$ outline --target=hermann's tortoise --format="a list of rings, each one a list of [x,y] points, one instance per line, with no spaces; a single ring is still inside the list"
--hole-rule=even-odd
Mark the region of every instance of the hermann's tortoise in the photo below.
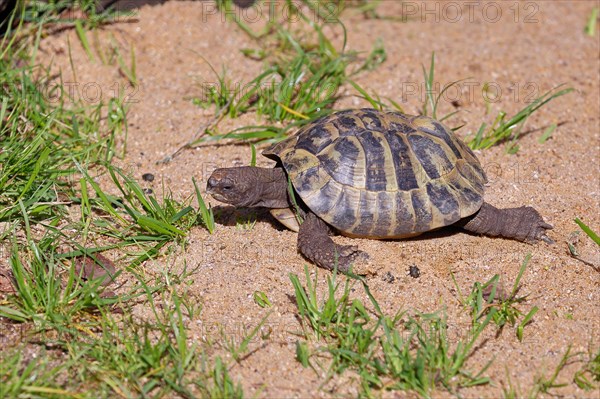
[[[551,228],[533,207],[498,209],[483,201],[485,173],[474,153],[450,130],[437,121],[425,116],[411,116],[396,112],[363,109],[341,111],[318,119],[302,128],[298,133],[264,151],[263,155],[278,162],[274,168],[243,167],[216,169],[208,181],[207,190],[217,200],[237,206],[270,208],[273,215],[286,226],[299,233],[298,246],[300,252],[318,265],[330,269],[337,263],[340,270],[345,271],[362,252],[355,246],[336,245],[328,234],[332,229],[348,236],[380,239],[408,237],[453,224],[475,233],[511,238],[523,241],[549,240],[544,231]],[[289,190],[288,178],[293,190]]]

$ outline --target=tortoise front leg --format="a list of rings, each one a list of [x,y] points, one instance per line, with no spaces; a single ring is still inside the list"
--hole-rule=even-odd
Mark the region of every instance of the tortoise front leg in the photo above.
[[[329,230],[329,226],[315,215],[309,212],[306,215],[303,222],[300,226],[298,236],[298,249],[300,253],[320,267],[330,270],[334,269],[337,261],[337,269],[342,272],[346,273],[354,262],[360,258],[369,257],[365,252],[358,250],[358,247],[353,245],[336,245],[328,234]]]

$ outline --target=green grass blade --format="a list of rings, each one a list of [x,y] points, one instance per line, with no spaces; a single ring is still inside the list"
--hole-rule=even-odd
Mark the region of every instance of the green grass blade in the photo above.
[[[524,328],[538,311],[540,309],[536,306],[534,306],[528,313],[524,318],[520,324],[518,325],[516,333],[517,335],[518,340],[521,342],[523,338],[523,334]]]
[[[587,35],[592,37],[595,36],[596,30],[596,25],[598,17],[599,12],[599,8],[598,7],[594,7],[591,12],[589,17],[585,28],[585,32]]]
[[[590,228],[585,224],[578,218],[573,219],[577,225],[598,245],[600,246],[600,237]]]
[[[76,19],[78,20],[75,20],[75,29],[77,33],[79,39],[86,53],[91,61],[94,61],[94,57],[85,31],[83,27],[82,23],[80,19]]]
[[[169,221],[170,223],[174,223],[178,221],[188,214],[194,210],[191,206],[188,206],[184,208],[171,217],[170,217]]]
[[[39,156],[28,180],[17,200],[21,200],[28,192],[31,187],[35,181],[41,169],[43,164],[47,161],[50,154],[51,150],[50,148],[45,148]]]
[[[428,74],[423,64],[422,69],[424,77],[425,86],[426,94],[426,100],[423,106],[423,115],[428,116],[427,108],[428,104],[432,112],[432,116],[435,120],[435,101],[433,95],[434,72],[435,68],[435,52],[432,52],[430,64],[429,73]]]
[[[251,147],[251,157],[250,166],[252,167],[256,166],[256,149],[255,145],[251,143],[250,145]]]
[[[137,215],[136,222],[143,228],[144,228],[150,232],[154,232],[166,235],[170,237],[181,236],[185,236],[186,233],[175,227],[158,220],[154,218],[142,215]]]
[[[197,201],[200,213],[201,219],[203,224],[211,235],[215,229],[214,216],[212,209],[207,207],[205,202],[203,199],[195,179],[193,177],[192,180],[195,189]]]
[[[514,298],[516,294],[519,287],[520,281],[525,270],[532,256],[531,252],[527,254],[522,264],[517,277],[514,282],[512,290],[510,296],[510,298]]]
[[[540,137],[538,140],[539,143],[542,144],[546,142],[552,135],[552,134],[557,127],[557,124],[551,124],[544,132]]]
[[[373,99],[362,87],[352,80],[348,80],[348,84],[349,83],[361,94],[364,99],[368,101],[373,108],[382,110],[385,106],[381,101]]]
[[[305,368],[309,367],[310,363],[310,353],[307,345],[305,342],[297,341],[296,342],[296,358],[301,364],[301,365]]]

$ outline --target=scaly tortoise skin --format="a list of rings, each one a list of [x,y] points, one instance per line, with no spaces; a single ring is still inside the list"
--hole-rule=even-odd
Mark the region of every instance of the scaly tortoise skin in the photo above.
[[[345,235],[378,239],[407,237],[452,224],[478,211],[483,203],[484,185],[487,181],[484,171],[473,152],[447,128],[431,118],[423,116],[409,116],[395,112],[379,112],[369,109],[340,112],[321,118],[306,126],[295,135],[266,150],[263,155],[281,161],[297,193],[313,213]]]
[[[498,209],[483,200],[486,176],[474,153],[457,137],[439,122],[424,116],[413,116],[370,109],[338,111],[309,123],[296,134],[264,151],[263,155],[277,161],[274,168],[243,167],[215,169],[207,183],[207,192],[220,201],[240,207],[266,207],[283,224],[298,233],[298,250],[307,258],[323,268],[347,271],[355,261],[366,259],[366,254],[353,245],[338,245],[332,239],[329,234],[336,231],[349,236],[380,239],[409,237],[449,225],[454,225],[472,233],[503,237],[529,242],[541,240],[552,242],[545,232],[552,228],[533,207]],[[301,225],[294,211],[299,213]]]

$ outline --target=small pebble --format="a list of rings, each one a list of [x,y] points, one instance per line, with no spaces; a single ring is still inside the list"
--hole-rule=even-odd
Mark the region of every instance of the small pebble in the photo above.
[[[150,188],[146,188],[145,190],[144,188],[144,193],[150,195],[148,194],[153,194],[153,190]]]
[[[392,283],[395,281],[395,278],[392,273],[388,271],[382,278],[384,281],[391,284]]]
[[[414,278],[419,278],[420,276],[420,269],[415,265],[411,265],[409,268],[409,275]]]
[[[145,181],[150,182],[154,181],[155,176],[153,174],[149,173],[145,173],[142,175],[142,179]]]

